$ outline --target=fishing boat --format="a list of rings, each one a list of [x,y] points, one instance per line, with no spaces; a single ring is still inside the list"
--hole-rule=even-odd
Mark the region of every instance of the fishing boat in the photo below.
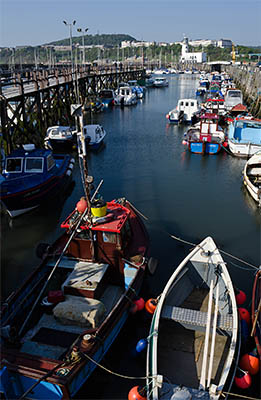
[[[241,157],[250,157],[254,154],[261,149],[261,120],[255,119],[251,117],[239,117],[234,119],[230,124],[228,128],[228,145],[229,149],[234,156]]]
[[[98,150],[101,146],[103,142],[106,135],[106,132],[102,125],[96,124],[89,124],[83,126],[83,133],[84,137],[87,147],[91,149],[92,150]],[[81,132],[77,132],[77,138],[78,146],[81,146]]]
[[[200,122],[188,129],[184,136],[183,144],[188,146],[189,151],[193,153],[200,154],[210,154],[208,155],[218,154],[224,146],[226,146],[225,140],[226,138],[225,134],[223,130],[219,125],[219,116],[216,114],[210,113],[206,113],[200,116]]]
[[[244,167],[243,174],[243,180],[246,188],[252,197],[257,203],[260,208],[261,206],[261,150],[260,150],[252,156],[246,163]]]
[[[100,91],[98,95],[98,100],[106,107],[113,106],[114,104],[114,99],[115,95],[114,90],[110,89],[104,89]]]
[[[82,151],[80,158],[84,167],[83,171],[85,196],[80,200],[70,215],[62,222],[61,227],[64,231],[52,245],[39,244],[37,254],[42,257],[41,263],[18,290],[7,299],[1,310],[1,382],[0,389],[4,394],[6,399],[22,398],[39,399],[70,399],[74,397],[106,353],[117,336],[139,296],[139,292],[146,272],[156,267],[152,259],[148,260],[149,250],[149,238],[145,226],[130,202],[124,199],[114,200],[107,202],[98,197],[102,180],[91,197],[90,192],[93,179],[88,175],[85,142],[82,135]]]
[[[5,160],[5,165],[2,174],[2,180],[0,184],[0,200],[9,215],[13,218],[30,211],[42,205],[47,206],[49,201],[63,191],[70,181],[75,161],[73,157],[65,154],[53,154],[50,149],[36,149],[34,144],[25,144],[23,147],[15,150],[8,155]]]
[[[130,86],[120,86],[116,91],[116,96],[114,102],[115,105],[124,106],[128,106],[137,104],[137,97],[133,90]]]
[[[251,309],[252,327],[251,336],[254,336],[255,341],[257,350],[261,362],[261,266],[257,271],[255,276],[252,293],[252,304]]]
[[[240,342],[238,312],[233,285],[226,266],[215,243],[211,237],[207,237],[189,253],[174,271],[158,299],[157,306],[153,315],[148,339],[147,356],[147,399],[205,399],[218,400],[221,396],[227,397],[222,391],[229,392],[234,376],[239,354]]]
[[[180,99],[177,104],[176,108],[170,110],[166,116],[166,117],[170,123],[175,123],[179,124],[184,123],[191,123],[193,116],[194,116],[198,115],[200,111],[200,107],[199,102],[195,99],[187,98],[189,99]]]
[[[45,145],[46,148],[50,147],[51,149],[56,150],[72,150],[73,147],[76,146],[76,136],[77,130],[74,128],[69,127],[71,126],[56,126],[48,127],[44,141]]]

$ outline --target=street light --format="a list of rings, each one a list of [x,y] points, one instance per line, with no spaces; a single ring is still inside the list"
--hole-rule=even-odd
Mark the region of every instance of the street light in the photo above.
[[[63,23],[67,26],[69,26],[70,36],[70,41],[71,53],[71,57],[72,71],[74,71],[73,55],[72,39],[72,26],[75,25],[76,21],[75,20],[71,23],[66,23],[68,22],[64,20]]]
[[[78,28],[77,31],[81,33],[82,33],[82,40],[83,52],[82,63],[84,66],[85,62],[85,52],[84,37],[84,32],[87,32],[88,30],[88,28],[86,28],[83,30],[82,28]]]

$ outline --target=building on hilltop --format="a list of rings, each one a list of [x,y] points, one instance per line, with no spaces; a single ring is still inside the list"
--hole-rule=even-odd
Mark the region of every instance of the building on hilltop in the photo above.
[[[221,39],[217,41],[217,47],[224,48],[228,48],[232,49],[232,41],[228,39]]]

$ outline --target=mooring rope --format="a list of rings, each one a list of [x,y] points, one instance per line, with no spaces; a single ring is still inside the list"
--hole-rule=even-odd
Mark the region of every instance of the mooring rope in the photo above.
[[[217,247],[218,250],[227,256],[228,256],[258,271],[259,267],[256,266],[242,259],[232,255],[233,254],[228,253],[221,249]],[[198,246],[197,244],[193,243],[181,238],[169,233],[164,229],[160,227],[159,226],[160,231],[161,231],[166,234],[173,239],[185,244],[195,247]],[[152,223],[148,217],[147,217],[136,208],[132,203],[128,201],[131,206],[137,213],[147,221],[150,223]]]

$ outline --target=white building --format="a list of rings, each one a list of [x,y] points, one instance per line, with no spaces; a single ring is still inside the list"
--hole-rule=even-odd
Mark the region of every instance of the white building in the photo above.
[[[210,45],[212,45],[216,47],[217,46],[217,42],[216,40],[204,39],[200,39],[196,40],[191,40],[189,41],[189,45],[193,46],[194,47],[206,47]]]
[[[192,63],[202,63],[207,61],[206,53],[202,52],[189,52],[189,45],[188,38],[184,37],[183,41],[181,43],[182,47],[180,59],[180,62],[183,63],[187,62]]]
[[[141,42],[127,41],[122,41],[121,44],[121,48],[134,47],[147,47],[151,46],[155,44],[155,42],[147,42],[139,41]]]
[[[228,39],[221,39],[217,41],[217,47],[224,48],[230,48],[231,50],[232,46],[232,41]]]

